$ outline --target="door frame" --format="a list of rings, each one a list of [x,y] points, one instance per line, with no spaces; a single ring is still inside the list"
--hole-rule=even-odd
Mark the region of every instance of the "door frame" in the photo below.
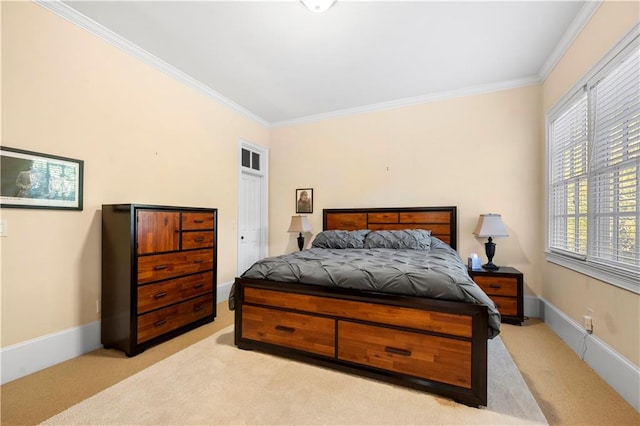
[[[246,174],[260,177],[261,201],[260,200],[261,218],[260,246],[259,250],[261,258],[268,256],[268,186],[269,149],[242,138],[240,138],[238,145],[238,153],[237,162],[238,172],[237,213],[237,224],[236,228],[237,232],[236,243],[237,241],[236,268],[236,274],[239,276],[243,271],[239,271],[239,262],[241,251],[240,236],[240,198],[242,195],[242,176]],[[241,166],[242,148],[258,153],[260,156],[261,170],[258,171]]]

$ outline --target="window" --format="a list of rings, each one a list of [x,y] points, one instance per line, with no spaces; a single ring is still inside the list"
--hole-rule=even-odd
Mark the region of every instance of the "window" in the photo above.
[[[241,148],[241,164],[243,167],[250,168],[257,171],[260,171],[260,154],[249,150],[250,149]]]
[[[636,27],[621,48],[612,53],[581,82],[580,88],[553,108],[548,116],[548,224],[547,259],[640,294],[640,218],[640,208],[638,198],[640,188],[640,52]]]

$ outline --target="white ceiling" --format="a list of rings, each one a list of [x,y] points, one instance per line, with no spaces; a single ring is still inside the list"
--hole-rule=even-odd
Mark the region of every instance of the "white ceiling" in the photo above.
[[[313,14],[297,1],[73,1],[40,3],[157,66],[268,125],[281,125],[349,113],[427,101],[440,98],[521,86],[541,81],[599,3],[590,1],[352,1],[340,0],[325,14]]]

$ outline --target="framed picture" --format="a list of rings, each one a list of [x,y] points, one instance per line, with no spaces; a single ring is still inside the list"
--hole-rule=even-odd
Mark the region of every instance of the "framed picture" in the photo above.
[[[313,213],[313,189],[306,188],[304,189],[296,189],[296,213]]]
[[[0,146],[0,208],[29,208],[83,210],[83,161],[51,155]]]

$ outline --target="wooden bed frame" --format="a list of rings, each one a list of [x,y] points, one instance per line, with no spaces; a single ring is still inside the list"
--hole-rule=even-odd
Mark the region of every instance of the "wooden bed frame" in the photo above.
[[[485,305],[392,295],[313,285],[285,283],[262,280],[235,278],[235,343],[239,348],[258,350],[442,395],[474,407],[487,404],[487,359],[488,313]],[[432,234],[456,248],[456,207],[323,209],[323,228],[349,230],[363,229],[382,230],[418,228],[431,230]]]

